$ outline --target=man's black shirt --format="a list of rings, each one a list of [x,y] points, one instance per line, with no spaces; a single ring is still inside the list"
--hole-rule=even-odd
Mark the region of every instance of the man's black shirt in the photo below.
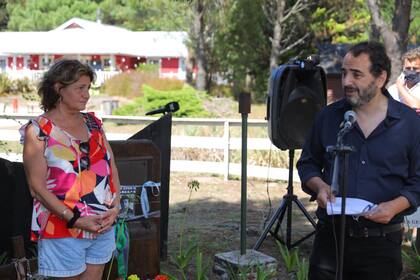
[[[377,204],[392,200],[402,195],[407,198],[410,203],[411,207],[393,218],[390,223],[398,223],[403,221],[403,216],[414,212],[420,203],[420,118],[412,109],[390,97],[387,91],[383,92],[388,98],[388,109],[385,119],[374,129],[370,135],[366,138],[357,123],[344,137],[343,144],[353,146],[356,150],[349,154],[347,193],[347,197],[361,198]],[[344,98],[326,107],[318,114],[313,127],[306,141],[300,158],[297,164],[298,171],[302,182],[303,190],[315,198],[316,194],[306,187],[305,183],[311,178],[317,176],[324,180],[327,184],[331,184],[332,175],[333,155],[326,152],[326,147],[336,144],[338,131],[345,112],[352,109]],[[317,214],[319,219],[326,219],[326,210],[318,207]]]

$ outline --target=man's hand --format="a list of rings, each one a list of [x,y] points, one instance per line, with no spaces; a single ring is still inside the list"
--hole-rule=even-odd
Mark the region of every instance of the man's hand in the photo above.
[[[335,197],[331,192],[331,187],[325,184],[318,188],[317,197],[316,201],[317,201],[318,206],[325,209],[329,201],[335,202]]]
[[[402,73],[397,79],[395,82],[396,85],[399,90],[404,88],[405,84],[404,76]]]
[[[319,177],[312,177],[306,182],[306,186],[318,194],[316,199],[318,206],[322,208],[326,208],[328,202],[331,201],[331,202],[335,202],[335,197],[331,192],[331,187],[327,184]]]
[[[365,215],[365,219],[366,218],[374,222],[385,224],[389,223],[390,220],[394,217],[396,213],[394,213],[389,205],[390,202],[384,202],[379,204],[376,208],[372,210],[369,214]]]
[[[380,203],[378,206],[366,215],[364,217],[374,222],[385,224],[389,223],[392,218],[399,213],[406,209],[410,207],[410,204],[406,198],[402,196],[390,201]]]

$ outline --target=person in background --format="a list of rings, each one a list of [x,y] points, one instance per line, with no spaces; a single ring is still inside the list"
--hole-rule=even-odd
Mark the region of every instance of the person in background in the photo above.
[[[417,112],[420,113],[419,108],[420,110],[420,48],[410,50],[403,55],[403,60],[404,66],[403,71],[394,84],[389,87],[388,90],[390,94],[394,99],[403,103],[412,108],[418,109]]]
[[[331,191],[333,156],[325,151],[327,146],[336,145],[338,133],[346,112],[352,109],[357,115],[357,120],[342,140],[344,144],[353,146],[355,150],[348,156],[347,197],[363,199],[377,205],[374,209],[361,216],[346,215],[344,236],[345,240],[343,275],[343,279],[378,280],[396,280],[402,272],[401,244],[402,240],[402,224],[404,216],[413,213],[420,203],[420,125],[420,119],[413,110],[392,98],[385,88],[391,72],[391,63],[382,44],[374,42],[362,42],[351,47],[344,58],[342,66],[342,84],[345,98],[329,105],[318,114],[311,132],[306,140],[297,166],[304,191],[311,195],[311,199],[317,201],[318,207],[316,213],[318,220],[310,261],[309,279],[330,280],[336,279],[338,255],[337,250],[339,240],[341,219],[341,215],[327,215],[327,209],[335,199]],[[342,196],[341,188],[336,196]]]
[[[414,108],[420,116],[420,48],[416,48],[406,52],[403,56],[403,62],[404,64],[403,71],[397,80],[395,84],[391,85],[388,89],[391,95],[394,99],[404,103],[408,106]],[[405,227],[404,236],[404,240],[411,240],[413,236],[415,236],[417,231],[416,228],[409,228]],[[416,243],[420,244],[420,239],[416,239]]]
[[[98,280],[102,278],[105,263],[110,260],[115,248],[115,238],[113,226],[119,212],[120,203],[118,175],[111,148],[106,138],[100,121],[91,113],[82,113],[89,99],[89,89],[96,76],[90,67],[76,60],[63,59],[57,62],[46,72],[38,88],[43,114],[31,120],[20,129],[23,143],[23,161],[31,193],[34,198],[32,225],[32,239],[38,241],[38,273],[43,276],[54,277],[62,279],[81,279]]]

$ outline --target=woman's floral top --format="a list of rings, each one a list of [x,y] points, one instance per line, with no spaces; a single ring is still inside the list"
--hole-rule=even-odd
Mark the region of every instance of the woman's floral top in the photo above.
[[[32,124],[36,130],[38,138],[46,143],[44,154],[48,168],[46,182],[47,189],[72,210],[76,206],[81,213],[81,217],[100,214],[109,208],[115,196],[116,191],[112,179],[112,172],[109,154],[104,144],[104,134],[100,120],[95,117],[93,113],[82,113],[87,128],[89,133],[88,148],[84,149],[80,148],[81,141],[77,139],[56,125],[50,120],[42,115],[30,121],[20,128],[22,144],[27,126]],[[38,201],[34,199],[32,222],[32,241],[41,238],[61,238],[65,237],[86,238],[93,238],[94,234],[75,228],[68,229],[66,221],[48,210]]]

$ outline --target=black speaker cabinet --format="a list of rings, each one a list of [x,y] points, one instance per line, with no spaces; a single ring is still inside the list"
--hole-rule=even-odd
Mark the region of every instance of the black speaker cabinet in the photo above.
[[[307,68],[303,68],[298,65],[282,65],[271,72],[269,84],[269,89],[267,101],[267,116],[269,137],[273,144],[282,150],[302,148],[307,134],[311,128],[316,115],[326,104],[326,95],[327,91],[326,84],[326,78],[324,70],[318,66]]]

